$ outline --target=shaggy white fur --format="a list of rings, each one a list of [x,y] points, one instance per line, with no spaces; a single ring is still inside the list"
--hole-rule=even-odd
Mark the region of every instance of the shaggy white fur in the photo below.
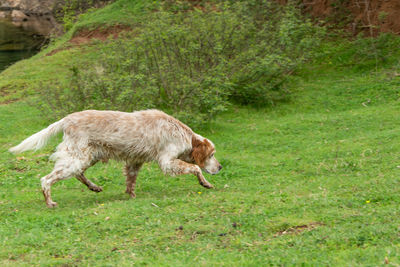
[[[55,182],[75,176],[80,181],[93,191],[100,192],[102,188],[94,184],[84,176],[84,171],[100,160],[105,162],[111,159],[120,160],[126,162],[125,171],[127,187],[126,191],[131,197],[135,197],[135,187],[137,175],[143,163],[153,161],[157,162],[164,173],[172,175],[186,174],[190,173],[196,175],[201,185],[207,188],[213,187],[202,175],[201,168],[212,174],[217,174],[222,167],[214,156],[215,152],[215,146],[211,141],[195,133],[187,126],[178,120],[158,110],[146,110],[129,113],[114,111],[104,111],[89,110],[71,114],[28,138],[18,145],[10,149],[14,154],[28,150],[39,149],[44,146],[51,137],[59,132],[64,131],[63,141],[59,144],[56,151],[51,157],[55,162],[55,166],[52,172],[41,179],[43,192],[47,206],[52,208],[58,204],[51,200],[50,188]]]

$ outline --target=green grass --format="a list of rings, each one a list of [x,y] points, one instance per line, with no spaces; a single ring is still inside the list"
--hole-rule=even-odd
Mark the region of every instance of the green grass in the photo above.
[[[400,172],[399,75],[399,55],[391,54],[384,67],[380,64],[377,72],[374,59],[357,57],[351,42],[340,41],[342,45],[324,47],[329,54],[299,71],[288,86],[292,93],[291,100],[273,107],[262,109],[232,106],[229,111],[221,115],[206,129],[193,129],[214,141],[217,148],[217,157],[224,167],[218,175],[206,177],[216,188],[208,191],[199,185],[193,176],[166,177],[155,164],[146,164],[139,174],[136,199],[132,200],[126,195],[121,163],[98,164],[87,171],[87,177],[105,189],[96,195],[74,178],[55,184],[52,189],[53,198],[60,205],[54,209],[46,208],[40,188],[40,178],[51,171],[53,164],[47,160],[62,136],[55,137],[45,149],[16,156],[6,150],[50,124],[39,111],[22,101],[0,105],[0,266],[117,266],[146,265],[191,266],[195,265],[222,266],[310,265],[355,266],[381,266],[386,261],[395,266],[400,265]],[[52,50],[64,46],[73,33],[71,32],[35,57],[18,63],[0,74],[0,103],[33,94],[40,84],[52,79],[62,80],[70,67],[82,61],[96,61],[96,44],[62,51],[52,56],[44,56]],[[123,0],[103,10],[83,16],[81,22],[82,27],[96,27],[106,22],[121,23],[119,18],[130,19],[142,8],[135,11],[135,5],[143,2]],[[126,16],[114,5],[135,3],[124,8]]]
[[[159,1],[131,0],[120,0],[101,9],[81,15],[78,21],[74,26],[74,30],[76,31],[83,28],[85,29],[90,28],[96,28],[100,26],[120,24],[131,26],[135,26],[135,24],[139,22],[140,17],[139,15],[143,12],[157,6]]]
[[[209,129],[197,131],[215,142],[219,159],[224,167],[220,174],[207,177],[217,189],[207,190],[200,187],[193,176],[164,177],[155,164],[147,164],[139,174],[136,200],[130,200],[124,192],[124,180],[121,163],[98,164],[86,174],[105,190],[98,194],[89,191],[75,179],[59,182],[53,188],[53,197],[60,205],[55,209],[46,209],[40,189],[39,179],[53,168],[48,158],[60,138],[56,139],[42,151],[15,156],[5,150],[49,124],[36,110],[22,102],[0,106],[0,141],[1,145],[0,168],[2,175],[0,182],[0,265],[77,265],[128,266],[137,264],[185,266],[194,265],[256,266],[273,264],[286,265],[334,265],[339,266],[382,265],[386,257],[392,264],[400,264],[399,207],[400,197],[399,158],[400,144],[398,116],[400,78],[390,75],[392,68],[377,73],[322,67],[304,70],[300,77],[292,79],[293,101],[273,108],[257,110],[249,108],[234,107],[214,121]],[[302,225],[309,225],[309,229],[303,230]]]

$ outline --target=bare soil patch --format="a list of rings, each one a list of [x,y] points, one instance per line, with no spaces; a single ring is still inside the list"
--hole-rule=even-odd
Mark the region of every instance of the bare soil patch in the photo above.
[[[68,50],[85,44],[89,44],[96,40],[105,41],[110,38],[115,39],[119,37],[122,32],[130,31],[132,29],[128,26],[124,25],[116,25],[111,27],[103,28],[99,28],[92,30],[82,30],[75,34],[71,39],[66,46],[59,48],[55,49],[47,54],[45,56],[51,56],[61,51]]]
[[[16,93],[16,91],[11,89],[7,87],[3,88],[0,88],[0,105],[4,105],[12,103],[17,101],[19,99],[15,97],[8,97],[14,93]]]
[[[331,20],[334,23],[343,23],[347,29],[353,33],[354,35],[364,31],[369,36],[375,36],[380,32],[388,32],[396,34],[400,34],[400,0],[351,0],[347,1],[329,0],[303,0],[305,11],[315,17]],[[284,0],[280,0],[281,3],[286,1]]]
[[[311,222],[311,223],[303,225],[294,226],[284,230],[278,232],[274,234],[274,237],[276,237],[289,234],[297,234],[301,233],[305,231],[310,231],[320,226],[323,226],[324,224],[320,222]]]
[[[132,29],[128,26],[124,25],[115,25],[115,26],[104,28],[98,28],[94,30],[83,30],[78,32],[69,42],[75,45],[79,45],[86,44],[91,42],[95,39],[99,40],[104,41],[111,37],[111,38],[115,39],[118,38],[121,33],[122,32],[131,30]]]

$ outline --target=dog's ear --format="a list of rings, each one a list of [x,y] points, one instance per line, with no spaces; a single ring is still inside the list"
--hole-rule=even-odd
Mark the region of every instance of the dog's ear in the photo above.
[[[196,164],[197,165],[202,168],[204,167],[206,159],[207,159],[209,152],[210,144],[206,138],[204,141],[201,141],[192,137],[192,150],[191,155],[193,159]]]

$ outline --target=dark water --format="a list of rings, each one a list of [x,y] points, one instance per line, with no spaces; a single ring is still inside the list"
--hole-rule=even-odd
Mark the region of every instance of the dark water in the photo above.
[[[30,31],[25,30],[21,27],[17,27],[10,22],[0,20],[0,72],[6,68],[17,61],[23,59],[28,58],[38,52],[38,48],[43,41],[42,37]]]
[[[22,50],[18,51],[0,51],[0,72],[2,71],[14,63],[20,60],[28,58],[32,56],[37,53],[37,50]]]

